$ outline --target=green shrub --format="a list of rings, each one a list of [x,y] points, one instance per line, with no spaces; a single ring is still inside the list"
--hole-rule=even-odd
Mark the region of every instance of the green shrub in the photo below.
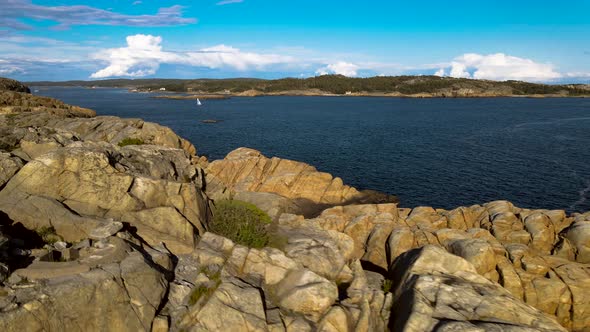
[[[383,282],[382,286],[382,290],[386,293],[390,292],[392,290],[393,282],[393,281],[389,279],[385,279]]]
[[[118,143],[118,146],[122,147],[130,145],[143,145],[144,143],[144,141],[140,139],[136,138],[129,138],[129,137],[124,139]]]
[[[47,227],[44,226],[37,229],[36,232],[41,238],[45,243],[52,244],[56,242],[61,240],[61,239],[56,233],[56,232],[55,228],[51,226]]]
[[[213,217],[209,225],[209,231],[228,238],[239,244],[255,248],[261,248],[267,245],[269,241],[269,237],[267,228],[271,222],[271,218],[263,211],[254,205],[246,202],[235,200],[221,200],[216,203],[213,213]]]

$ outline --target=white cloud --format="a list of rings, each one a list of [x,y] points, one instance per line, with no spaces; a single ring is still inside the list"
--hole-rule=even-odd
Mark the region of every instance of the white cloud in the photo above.
[[[485,55],[471,53],[467,53],[456,58],[445,68],[439,68],[435,74],[440,76],[445,75],[447,68],[449,71],[448,76],[460,78],[467,78],[496,80],[500,81],[505,80],[542,81],[549,81],[558,79],[564,76],[555,70],[551,64],[538,63],[532,60],[508,55],[501,53]]]
[[[225,5],[238,3],[242,3],[244,1],[242,0],[224,0],[217,2],[217,5]]]
[[[446,76],[445,70],[446,69],[442,68],[438,70],[434,73],[435,76],[439,76],[441,77]]]
[[[197,51],[181,52],[171,52],[162,50],[162,37],[156,36],[139,34],[127,37],[127,47],[109,49],[96,53],[94,58],[106,62],[108,66],[92,74],[90,78],[102,78],[120,76],[140,77],[155,74],[161,64],[176,64],[215,69],[220,68],[230,68],[242,71],[253,69],[261,70],[268,66],[292,63],[296,61],[293,57],[273,54],[264,54],[249,52],[244,52],[231,46],[221,45],[205,48]]]
[[[29,0],[2,0],[0,14],[0,26],[6,27],[18,30],[29,30],[33,28],[27,24],[20,21],[21,18],[25,18],[37,20],[44,20],[58,22],[58,28],[67,28],[74,25],[104,25],[143,26],[167,26],[191,24],[196,22],[196,19],[183,17],[182,12],[183,7],[178,5],[158,9],[157,13],[153,15],[129,15],[125,14],[88,6],[80,5],[47,6],[34,4]]]
[[[319,68],[316,72],[316,74],[321,75],[334,74],[338,74],[346,76],[351,77],[357,76],[357,71],[359,70],[359,66],[355,64],[342,61],[341,61]]]
[[[449,76],[457,78],[470,78],[471,74],[467,71],[468,67],[466,64],[459,62],[452,62],[452,66],[451,67]]]
[[[0,59],[0,75],[7,75],[17,73],[23,73],[24,69],[14,65],[8,61],[6,60]]]
[[[582,78],[586,79],[590,78],[590,72],[569,72],[565,74],[566,77],[573,78]]]
[[[7,66],[7,67],[0,65],[0,75],[7,75],[17,73],[24,73],[24,69],[20,68],[21,67]]]

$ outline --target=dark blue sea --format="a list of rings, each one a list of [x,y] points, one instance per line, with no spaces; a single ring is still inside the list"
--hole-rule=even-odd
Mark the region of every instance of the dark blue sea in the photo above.
[[[262,151],[265,155],[298,160],[314,165],[318,169],[342,178],[346,183],[362,189],[373,189],[398,195],[403,207],[426,205],[447,209],[501,199],[509,200],[522,207],[564,209],[570,212],[590,210],[590,99],[547,98],[421,99],[355,97],[238,97],[225,100],[205,100],[200,108],[194,101],[184,100],[152,99],[149,94],[133,93],[118,89],[51,88],[41,87],[36,94],[54,97],[69,103],[93,109],[100,115],[141,118],[168,126],[195,145],[199,154],[214,159],[222,158],[235,148],[246,146]],[[200,123],[206,119],[222,120],[214,124]]]

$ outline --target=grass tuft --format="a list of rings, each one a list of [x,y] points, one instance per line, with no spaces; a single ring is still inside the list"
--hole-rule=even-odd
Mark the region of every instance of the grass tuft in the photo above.
[[[215,290],[216,289],[212,287],[208,287],[205,285],[201,285],[196,287],[195,287],[191,294],[188,302],[190,306],[192,306],[196,304],[201,298],[208,298],[212,295]]]
[[[143,140],[138,138],[131,138],[129,137],[122,140],[118,143],[118,146],[122,147],[130,145],[141,145],[145,144]]]
[[[263,211],[254,205],[246,202],[235,200],[221,200],[216,203],[213,213],[213,217],[209,225],[209,230],[214,233],[226,237],[239,244],[254,248],[264,248],[269,242],[268,226],[271,224],[271,218]]]
[[[393,281],[389,279],[385,279],[383,282],[382,289],[386,294],[392,290],[393,282]]]
[[[56,229],[52,226],[48,227],[44,226],[37,229],[36,232],[43,241],[45,243],[49,244],[53,244],[58,241],[60,241],[60,237],[56,234]]]
[[[220,271],[215,272],[207,267],[203,267],[200,272],[204,273],[210,278],[210,282],[206,284],[202,284],[194,288],[189,298],[188,302],[190,306],[196,305],[198,301],[203,298],[208,299],[218,287],[221,283],[221,275]]]

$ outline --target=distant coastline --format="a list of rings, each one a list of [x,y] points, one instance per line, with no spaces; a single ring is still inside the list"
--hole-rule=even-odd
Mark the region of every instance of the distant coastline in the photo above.
[[[229,99],[233,97],[256,97],[273,96],[330,97],[364,97],[387,98],[414,98],[418,99],[423,98],[590,98],[590,93],[577,95],[557,94],[534,94],[526,95],[482,93],[464,94],[442,93],[428,93],[406,94],[395,92],[386,93],[370,92],[358,92],[347,94],[338,94],[320,91],[300,91],[293,91],[265,92],[252,90],[234,93],[203,94],[198,92],[190,93],[169,91],[164,94],[160,91],[137,90],[137,88],[121,87],[106,87],[103,86],[94,88],[98,89],[111,88],[126,89],[130,93],[139,93],[154,94],[149,98],[158,99],[185,100],[218,100]],[[88,88],[90,87],[71,85],[58,85],[39,85],[35,87],[69,88],[76,87]]]
[[[158,93],[154,98],[178,99],[222,99],[238,96],[246,97],[265,96],[342,96],[422,98],[479,98],[502,97],[546,98],[579,97],[590,97],[590,84],[576,84],[558,85],[542,84],[518,81],[495,81],[429,76],[401,76],[358,78],[352,78],[339,75],[326,75],[303,79],[290,78],[271,80],[241,78],[233,79],[135,79],[116,79],[96,81],[28,82],[29,86],[76,86],[90,88],[124,88],[131,92],[146,93]]]
[[[231,97],[228,95],[211,94],[205,95],[201,94],[187,95],[182,95],[174,93],[172,94],[151,96],[150,98],[159,99],[163,99],[186,100],[194,100],[198,99],[202,100],[221,99],[227,99]]]

